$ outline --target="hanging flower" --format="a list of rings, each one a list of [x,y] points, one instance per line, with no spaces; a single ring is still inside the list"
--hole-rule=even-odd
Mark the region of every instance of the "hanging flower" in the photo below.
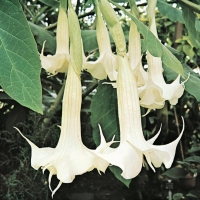
[[[98,79],[101,80],[108,78],[106,77],[108,76],[111,81],[116,80],[117,75],[116,68],[116,56],[112,53],[108,31],[102,18],[100,10],[97,1],[95,5],[96,11],[96,28],[97,40],[99,48],[100,55],[98,59],[95,61],[88,61],[83,64],[83,69],[87,70],[93,77]]]
[[[147,50],[147,59],[149,78],[147,86],[142,92],[142,94],[140,94],[141,101],[141,105],[144,107],[151,109],[156,108],[158,109],[163,107],[165,103],[165,100],[168,100],[172,105],[176,105],[178,101],[179,98],[183,95],[184,89],[184,82],[180,83],[180,75],[177,76],[176,80],[175,80],[170,84],[166,84],[163,75],[162,61],[160,57],[156,57],[152,56]],[[155,19],[155,9],[157,1],[158,0],[149,0],[148,3],[147,14],[148,12],[149,25],[150,31],[158,38]]]
[[[71,65],[69,63],[68,75],[64,92],[62,113],[61,134],[57,146],[54,148],[47,147],[41,148],[38,147],[21,133],[21,134],[27,141],[30,145],[32,150],[31,165],[37,171],[41,166],[44,172],[47,168],[50,172],[49,177],[49,186],[52,192],[50,184],[52,175],[57,175],[57,177],[60,181],[57,187],[53,190],[52,195],[58,190],[62,183],[71,183],[74,179],[76,175],[80,175],[95,168],[99,171],[105,172],[106,168],[108,167],[109,163],[96,155],[96,151],[98,153],[104,152],[113,142],[113,140],[107,144],[102,134],[101,135],[101,143],[96,150],[90,150],[85,147],[82,142],[81,138],[80,115],[82,94],[81,93],[81,86],[80,79],[76,73]]]
[[[173,161],[175,153],[176,147],[183,133],[184,127],[179,137],[174,141],[168,144],[164,145],[153,145],[153,143],[159,135],[160,131],[151,139],[147,141],[145,139],[142,130],[140,108],[138,92],[136,83],[135,78],[132,73],[127,57],[118,56],[118,69],[117,86],[118,108],[118,113],[120,129],[120,145],[111,153],[105,153],[99,156],[105,159],[113,165],[120,167],[122,170],[122,176],[127,179],[131,179],[138,175],[141,170],[143,161],[143,154],[150,166],[154,171],[154,167],[160,167],[163,162],[167,169],[170,167]]]
[[[66,3],[62,0],[60,4],[58,18],[57,24],[56,41],[57,46],[55,55],[50,55],[44,56],[44,48],[45,42],[44,42],[40,56],[41,63],[43,68],[47,71],[54,75],[58,73],[59,72],[66,73],[69,63],[69,40],[68,25],[68,21],[66,11]]]
[[[80,175],[95,168],[99,171],[105,172],[105,171],[109,164],[110,163],[98,156],[97,157],[97,153],[107,152],[107,150],[114,141],[106,143],[105,139],[102,134],[100,134],[101,138],[100,144],[96,150],[91,150],[84,146],[82,142],[81,135],[81,129],[80,116],[82,96],[82,90],[80,76],[81,69],[82,63],[82,56],[80,30],[78,19],[73,9],[70,0],[69,3],[69,12],[70,38],[70,56],[71,58],[69,63],[66,83],[64,93],[62,107],[62,113],[61,132],[59,140],[55,148],[46,147],[40,148],[38,147],[20,132],[20,133],[27,141],[30,145],[32,150],[31,165],[33,168],[37,170],[41,167],[45,171],[46,169],[49,170],[49,186],[53,196],[57,190],[58,190],[62,183],[71,183],[74,179],[76,175]],[[52,191],[50,183],[53,175],[57,175],[59,182],[58,186]],[[75,49],[79,49],[76,52]]]
[[[148,79],[148,77],[147,73],[144,69],[142,65],[142,61],[141,42],[140,33],[138,32],[136,24],[131,19],[130,23],[129,40],[128,52],[128,56],[131,68],[136,79],[137,84],[139,93],[146,87]],[[129,0],[129,2],[131,9],[131,14],[136,17],[140,16],[139,15],[137,8],[137,7],[134,0]]]

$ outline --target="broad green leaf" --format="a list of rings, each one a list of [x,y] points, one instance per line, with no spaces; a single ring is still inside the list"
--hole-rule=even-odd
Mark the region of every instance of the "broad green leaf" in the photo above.
[[[198,200],[199,200],[198,196],[191,193],[189,193],[185,196],[194,198]]]
[[[167,46],[166,47],[178,60],[182,61],[184,57],[184,53],[173,48],[174,47]]]
[[[193,47],[187,44],[186,44],[182,46],[183,52],[187,55],[192,59],[194,57],[195,53],[193,50]]]
[[[184,75],[185,79],[190,73],[190,77],[189,77],[188,81],[185,82],[185,90],[196,98],[199,103],[200,101],[200,92],[199,94],[200,88],[200,76],[194,72],[192,70],[188,65],[185,64],[183,65],[185,73]]]
[[[162,175],[164,175],[168,177],[173,179],[177,179],[185,177],[185,176],[187,173],[183,168],[179,168],[175,167],[173,168],[172,168],[163,173]]]
[[[37,112],[42,113],[42,93],[40,81],[40,76],[41,66],[39,57],[35,41],[31,32],[29,26],[18,1],[14,0],[5,0],[1,1],[0,12],[0,59],[1,63],[0,68],[0,84],[6,93],[21,104]]]
[[[51,32],[50,32],[46,30],[42,27],[37,25],[30,22],[29,23],[30,27],[33,35],[34,35],[36,42],[41,46],[43,45],[44,41],[46,41],[45,46],[45,47],[44,51],[47,52],[52,53],[50,54],[55,54],[56,48],[56,41],[54,37],[52,36]]]
[[[192,156],[190,157],[186,157],[188,158],[184,159],[184,161],[189,162],[191,162],[200,163],[200,156]]]
[[[160,12],[163,16],[167,16],[170,20],[175,22],[179,21],[179,22],[184,24],[184,20],[182,15],[182,11],[178,10],[180,9],[175,8],[171,5],[169,4],[164,0],[158,0],[157,2],[157,6]]]
[[[175,72],[182,75],[184,74],[183,68],[179,60],[163,45],[161,43],[148,28],[147,26],[146,26],[136,18],[129,12],[124,8],[120,6],[116,3],[110,0],[108,0],[112,3],[117,7],[120,9],[129,17],[134,21],[138,28],[138,31],[142,34],[144,38],[144,42],[148,51],[154,56],[157,57],[161,57],[162,61],[166,66],[170,68]]]
[[[196,147],[192,147],[192,148],[188,150],[188,153],[192,153],[195,152],[200,151],[200,146]]]
[[[93,51],[99,48],[98,47],[96,36],[96,30],[82,30],[81,33],[82,39],[83,41],[84,51],[89,52]]]
[[[197,101],[200,102],[200,92],[199,94],[200,88],[200,79],[199,75],[198,75],[193,71],[192,70],[188,65],[184,64],[183,66],[184,70],[184,79],[182,79],[182,81],[186,80],[189,74],[189,78],[185,83],[185,90],[196,98]],[[177,76],[177,74],[169,68],[168,68],[164,66],[163,65],[164,69],[164,74],[166,77],[168,81],[170,81],[174,80]]]
[[[121,176],[122,170],[118,167],[114,166],[110,166],[109,168],[113,174],[114,174],[117,179],[123,183],[124,183],[128,188],[130,184],[132,179],[125,179]]]
[[[200,20],[197,18],[196,17],[195,23],[195,27],[198,32],[200,32]]]
[[[173,200],[181,200],[183,196],[183,194],[181,193],[177,193],[173,195]]]
[[[112,85],[108,84],[101,84],[106,81],[100,81],[98,87],[97,92],[94,96],[91,103],[91,124],[93,128],[93,137],[94,141],[97,146],[100,144],[100,136],[99,131],[98,124],[101,126],[103,133],[107,141],[111,141],[111,140],[115,134],[115,140],[119,142],[119,128],[118,119],[117,104],[117,100],[116,89],[113,88]]]
[[[181,161],[177,161],[177,163],[185,167],[186,168],[190,167],[191,164],[189,162]]]
[[[185,22],[185,25],[188,30],[188,33],[190,40],[192,43],[196,48],[200,48],[200,33],[197,31],[195,26],[196,16],[192,10],[185,6],[182,6],[183,13],[183,17]]]

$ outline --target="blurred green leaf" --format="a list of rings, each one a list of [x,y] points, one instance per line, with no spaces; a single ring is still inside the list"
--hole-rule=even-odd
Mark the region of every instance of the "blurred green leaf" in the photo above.
[[[200,20],[197,18],[196,17],[195,23],[195,27],[198,32],[200,32]]]
[[[5,0],[1,2],[0,11],[0,58],[1,62],[0,69],[0,84],[7,94],[24,106],[25,106],[37,112],[42,113],[42,93],[40,81],[40,76],[41,66],[39,57],[35,41],[31,32],[29,26],[18,1],[14,0]]]
[[[190,197],[192,197],[196,199],[199,199],[197,196],[191,193],[189,193],[185,196]]]
[[[175,56],[176,56],[177,59],[181,61],[183,60],[184,56],[183,52],[177,50],[172,47],[168,46],[166,46],[167,49]]]
[[[184,24],[184,20],[182,15],[182,11],[178,10],[180,9],[175,8],[171,5],[169,4],[164,0],[158,0],[157,2],[157,6],[160,12],[163,16],[167,16],[170,20],[175,22],[179,21],[179,22]]]
[[[177,193],[173,195],[173,200],[178,200],[182,199],[183,195],[182,193]]]
[[[189,152],[187,153],[193,153],[199,151],[200,151],[200,147],[193,147],[187,151]]]
[[[192,156],[190,157],[186,157],[188,158],[184,159],[184,161],[189,162],[191,162],[200,163],[200,156]]]
[[[177,179],[185,177],[185,176],[187,173],[183,168],[179,168],[176,167],[169,169],[161,175],[164,175],[168,177],[173,179]]]
[[[50,54],[55,54],[56,48],[56,41],[54,37],[52,36],[51,32],[50,32],[46,30],[40,26],[37,25],[30,22],[29,23],[30,27],[33,35],[34,35],[36,42],[41,46],[43,45],[44,41],[46,41],[45,46],[45,47],[44,51],[47,52],[52,53]]]
[[[124,183],[128,188],[130,184],[132,179],[125,179],[121,176],[122,170],[118,167],[114,166],[110,166],[109,168],[113,174],[114,174],[117,179],[123,183]]]
[[[182,5],[183,14],[184,22],[185,20],[185,25],[188,30],[188,33],[190,40],[192,43],[196,48],[200,48],[200,33],[197,31],[195,26],[196,16],[192,10],[187,7]]]
[[[90,110],[91,108],[91,124],[93,128],[93,137],[94,141],[97,146],[100,144],[100,137],[98,123],[101,127],[104,135],[107,141],[111,141],[114,135],[115,135],[115,140],[118,141],[120,137],[119,134],[118,114],[117,109],[117,100],[116,89],[113,88],[112,85],[108,84],[101,84],[106,81],[104,80],[105,81],[100,81],[99,84],[97,91],[92,100]]]

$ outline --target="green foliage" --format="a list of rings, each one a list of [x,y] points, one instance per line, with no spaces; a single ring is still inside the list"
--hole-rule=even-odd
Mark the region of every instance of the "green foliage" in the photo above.
[[[82,30],[81,33],[82,38],[83,42],[84,50],[86,52],[91,52],[99,48],[98,47],[96,36],[96,30]]]
[[[189,157],[188,156],[185,160],[184,158],[184,161],[189,162],[191,162],[200,163],[200,157],[198,156],[193,156]]]
[[[196,48],[200,48],[200,42],[199,44],[200,38],[200,33],[197,31],[195,26],[196,16],[192,10],[185,6],[182,7],[183,11],[183,15],[185,23],[185,27],[186,26],[188,31],[189,37],[192,43]]]
[[[122,170],[119,168],[115,166],[110,166],[109,168],[113,174],[114,174],[117,179],[123,183],[124,183],[128,188],[130,184],[132,179],[125,179],[121,176]]]
[[[179,168],[175,167],[173,168],[172,168],[163,173],[163,175],[167,176],[168,177],[173,179],[177,179],[185,177],[185,176],[187,173],[183,168]]]
[[[58,8],[59,7],[59,3],[57,1],[51,0],[39,0],[39,2],[44,3],[46,5],[51,6],[55,8]]]
[[[45,46],[44,51],[47,52],[52,53],[50,54],[55,54],[56,48],[56,41],[51,32],[48,31],[43,28],[42,27],[35,24],[31,22],[29,22],[29,25],[36,41],[37,41],[38,45],[42,46],[45,41]]]
[[[183,198],[183,194],[181,193],[177,193],[173,195],[173,200],[179,200]]]
[[[182,79],[182,81],[187,80],[184,84],[185,84],[185,90],[189,93],[195,97],[198,102],[200,101],[200,92],[199,94],[200,88],[200,79],[198,75],[187,65],[185,64],[183,65],[184,69],[184,79]],[[164,66],[164,74],[167,78],[168,81],[170,81],[174,80],[177,76],[178,75],[171,70],[171,69]],[[187,81],[188,76],[189,78]]]
[[[111,84],[106,84],[106,81],[100,81],[99,84],[97,91],[92,100],[90,110],[91,108],[91,124],[93,128],[93,137],[94,141],[97,146],[100,144],[100,137],[98,123],[101,127],[104,135],[107,141],[111,141],[114,135],[116,141],[119,141],[119,129],[118,118],[117,105],[117,101],[116,90],[114,89],[113,88]]]
[[[163,16],[167,16],[170,20],[175,22],[178,21],[181,23],[184,23],[184,19],[183,18],[182,13],[179,9],[175,8],[171,5],[169,4],[164,0],[158,0],[157,3],[158,8],[160,12]]]
[[[43,111],[51,120],[47,127],[43,122],[44,118],[31,112],[27,114],[23,107],[19,108],[11,98],[28,107],[37,112],[42,112],[41,103],[42,98],[40,80],[40,62],[38,52],[41,52],[42,44],[46,40],[44,55],[54,54],[56,46],[55,38],[58,2],[53,0],[37,0],[33,1],[21,0],[23,10],[17,0],[5,0],[1,2],[0,11],[0,85],[11,97],[3,96],[0,91],[0,130],[6,129],[11,132],[0,132],[0,144],[1,148],[0,155],[0,177],[1,181],[0,196],[1,200],[24,199],[51,199],[49,192],[47,174],[43,175],[40,170],[36,171],[30,167],[30,147],[18,133],[13,132],[13,127],[17,122],[26,120],[26,124],[22,124],[21,129],[24,134],[39,146],[56,146],[60,132],[56,124],[60,124],[60,112],[61,102],[57,107],[58,115],[49,113],[48,111],[55,99],[64,81],[64,75],[60,74],[49,78],[43,70],[41,76],[43,91]],[[200,84],[199,75],[192,70],[200,63],[199,42],[200,23],[198,17],[191,8],[183,6],[183,10],[173,7],[170,1],[158,0],[157,22],[160,41],[147,29],[147,19],[145,13],[140,13],[140,21],[132,16],[125,8],[128,1],[114,0],[118,3],[121,2],[124,8],[117,5],[116,10],[125,33],[127,45],[128,45],[129,25],[128,19],[121,14],[120,8],[135,22],[142,36],[143,64],[146,64],[145,54],[147,50],[155,56],[162,57],[164,65],[164,74],[169,84],[178,74],[182,74],[182,81],[186,80],[190,73],[189,79],[184,84],[187,91],[176,106],[178,116],[184,116],[186,127],[182,138],[184,153],[194,144],[198,144],[200,139],[199,112],[200,92]],[[83,92],[82,121],[82,141],[88,146],[94,147],[93,140],[97,147],[100,142],[99,128],[97,124],[100,124],[105,137],[108,142],[115,136],[115,141],[120,141],[120,133],[118,119],[116,90],[109,84],[101,84],[107,81],[99,81],[97,92],[90,89],[90,83],[94,80],[83,71],[82,78]],[[75,9],[79,16],[79,21],[82,28],[81,33],[85,53],[90,54],[98,51],[98,47],[93,23],[94,17],[92,0],[80,2]],[[149,189],[147,178],[151,187],[155,181],[159,185],[162,179],[163,168],[153,173],[144,169],[141,183],[136,180],[126,180],[121,175],[121,169],[111,165],[109,168],[117,179],[132,189],[130,185],[135,184],[140,199],[154,199],[153,188]],[[178,161],[179,167],[169,169],[163,175],[176,180],[185,176],[188,172],[195,173],[199,171],[199,155],[200,147],[194,146],[187,152],[192,154],[181,161]],[[158,111],[152,111],[142,119],[145,128],[144,135],[148,137],[151,130],[155,131],[164,117],[160,115]],[[166,136],[173,140],[178,127],[174,122],[174,110],[166,104],[167,113],[166,128],[166,135],[161,137],[164,142]],[[175,22],[185,23],[187,31],[184,27],[183,36],[177,42],[178,46],[177,50],[163,44],[173,45]],[[172,199],[191,198],[198,199],[199,195],[191,190],[187,195],[179,189],[178,193],[174,195]],[[66,183],[60,199],[65,198],[67,185]],[[180,159],[178,147],[176,161]],[[58,182],[52,180],[53,188]],[[155,193],[162,195],[157,187]],[[23,12],[31,23],[27,23]],[[111,48],[115,53],[115,47],[113,43]],[[112,145],[112,147],[117,147],[119,142]],[[91,96],[93,97],[90,109]],[[89,118],[91,112],[91,122]],[[44,28],[45,24],[49,27]],[[39,46],[37,51],[36,44]],[[160,181],[157,177],[161,177]]]
[[[0,58],[1,62],[0,69],[0,84],[7,94],[17,101],[21,104],[32,109],[37,112],[42,113],[41,103],[42,99],[41,87],[40,80],[40,74],[41,66],[35,42],[29,27],[19,3],[14,0],[10,1],[6,0],[1,3],[0,12]]]
[[[30,154],[30,146],[24,142],[24,138],[17,132],[0,131],[0,140],[1,144],[4,148],[0,147],[1,156],[0,157],[0,176],[1,180],[0,195],[0,199],[5,200],[21,200],[34,199],[32,200],[42,199],[46,200],[51,199],[51,195],[48,188],[48,179],[47,174],[43,174],[41,170],[36,171],[30,166],[31,161]],[[18,124],[17,127],[23,127],[23,133],[27,136],[35,141],[40,146],[55,146],[58,139],[58,134],[55,134],[55,132],[59,132],[59,128],[55,125],[51,125],[48,127],[41,128],[42,124],[41,115],[35,114],[37,113],[30,112],[27,119],[28,123],[26,124]]]

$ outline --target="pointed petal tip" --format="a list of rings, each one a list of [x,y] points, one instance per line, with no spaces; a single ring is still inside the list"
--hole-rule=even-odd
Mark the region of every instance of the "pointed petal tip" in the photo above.
[[[33,148],[38,148],[36,145],[23,135],[21,131],[16,127],[12,127],[14,128],[18,131],[23,138],[28,142],[32,149]]]
[[[147,116],[150,112],[152,109],[150,108],[148,108],[147,112],[143,115],[141,116],[143,117]]]
[[[62,185],[62,181],[59,181],[59,182],[56,188],[53,190],[52,195],[52,200],[53,198],[53,197],[56,192],[60,187]]]

